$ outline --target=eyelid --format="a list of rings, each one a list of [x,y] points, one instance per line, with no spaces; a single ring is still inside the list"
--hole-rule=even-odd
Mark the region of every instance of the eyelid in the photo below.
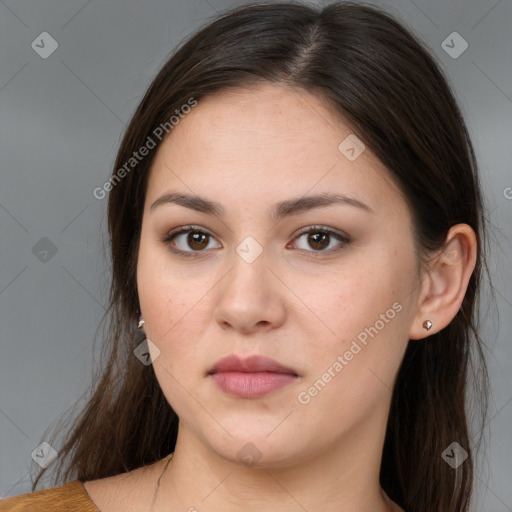
[[[208,230],[198,225],[193,225],[190,224],[178,226],[170,231],[166,232],[164,236],[161,241],[164,242],[169,240],[176,235],[191,231],[194,232],[194,231],[203,233],[215,238],[215,236]]]
[[[323,225],[312,225],[310,226],[304,227],[298,230],[294,235],[293,240],[304,234],[315,232],[323,232],[332,235],[334,235],[343,241],[347,242],[347,244],[351,240],[349,236],[345,233]]]

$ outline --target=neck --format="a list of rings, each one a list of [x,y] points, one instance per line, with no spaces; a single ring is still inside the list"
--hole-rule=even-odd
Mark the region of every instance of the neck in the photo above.
[[[171,462],[162,474],[154,510],[183,510],[194,512],[206,509],[210,512],[252,511],[271,510],[275,512],[317,510],[325,512],[397,512],[401,510],[390,500],[380,487],[379,478],[380,460],[383,436],[375,436],[375,424],[371,427],[359,426],[336,443],[329,446],[321,453],[305,454],[291,462],[276,464],[268,463],[264,466],[245,466],[236,460],[230,460],[220,455],[202,442],[188,428],[180,426],[176,447]]]

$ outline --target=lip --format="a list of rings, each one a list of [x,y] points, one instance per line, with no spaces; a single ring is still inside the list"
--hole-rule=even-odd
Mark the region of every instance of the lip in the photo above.
[[[273,392],[295,381],[298,377],[297,373],[292,369],[281,364],[270,358],[257,355],[244,358],[234,355],[230,355],[219,360],[207,374],[224,393],[243,398],[258,398]]]
[[[237,372],[246,373],[267,372],[289,374],[297,376],[296,372],[292,369],[285,366],[270,358],[263,356],[255,355],[243,358],[233,354],[220,359],[209,371],[209,374],[224,372]]]

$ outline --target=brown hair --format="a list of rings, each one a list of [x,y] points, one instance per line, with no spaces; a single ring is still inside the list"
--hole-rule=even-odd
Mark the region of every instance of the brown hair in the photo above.
[[[477,396],[483,418],[486,408],[487,375],[478,330],[478,289],[485,264],[484,215],[475,155],[465,123],[444,75],[423,45],[389,14],[374,7],[351,3],[337,3],[318,9],[292,2],[238,7],[209,23],[174,52],[155,78],[133,116],[122,140],[114,167],[114,175],[146,142],[148,138],[191,98],[198,100],[225,88],[253,84],[259,81],[289,84],[326,98],[387,168],[408,201],[413,217],[418,254],[426,261],[429,252],[443,247],[449,227],[464,222],[475,230],[478,244],[477,262],[460,311],[446,328],[420,342],[410,341],[394,386],[380,475],[382,488],[407,512],[467,512],[473,483],[474,449],[468,431],[468,383],[471,377],[482,394]],[[179,419],[164,397],[151,365],[143,365],[132,353],[145,337],[135,328],[139,311],[136,277],[137,257],[146,187],[156,148],[111,188],[108,206],[108,225],[111,242],[112,272],[104,361],[88,402],[69,430],[58,459],[58,476],[85,481],[115,475],[160,460],[174,450]],[[455,440],[469,453],[468,460],[453,470],[440,455]],[[34,490],[44,469],[33,484]]]

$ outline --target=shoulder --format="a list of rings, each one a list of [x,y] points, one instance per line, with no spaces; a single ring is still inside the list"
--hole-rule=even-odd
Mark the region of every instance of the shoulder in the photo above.
[[[109,477],[84,482],[85,490],[94,504],[96,505],[98,512],[137,512],[141,510],[145,510],[152,501],[157,486],[157,482],[170,456],[168,456],[152,464],[124,473]]]
[[[61,486],[11,497],[0,500],[0,512],[36,512],[43,511],[48,512],[64,510],[71,512],[99,512],[94,503],[88,495],[82,483],[78,479]]]
[[[152,500],[158,478],[172,454],[156,462],[156,463],[114,476],[83,482],[75,480],[61,486],[12,497],[0,500],[0,512],[125,512],[138,511],[145,508]]]

